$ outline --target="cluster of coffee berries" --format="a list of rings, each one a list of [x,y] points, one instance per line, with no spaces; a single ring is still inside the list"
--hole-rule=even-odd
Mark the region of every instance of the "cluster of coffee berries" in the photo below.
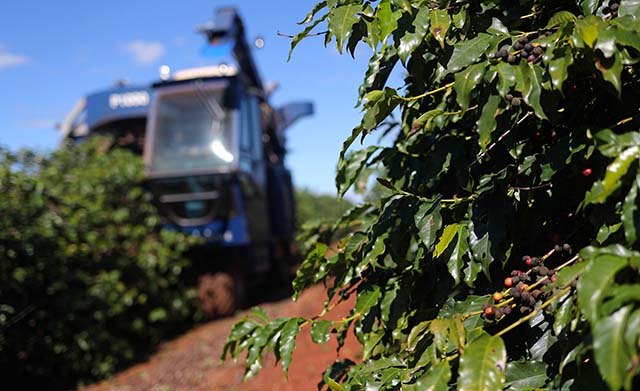
[[[486,303],[482,305],[482,310],[481,318],[491,321],[500,319],[504,316],[508,315],[512,312],[512,308],[508,305],[500,306],[491,305]],[[497,295],[500,292],[496,292]]]
[[[614,18],[618,16],[618,12],[620,5],[620,0],[610,0],[608,4],[608,6],[605,6],[602,11],[604,15],[610,15],[611,18]]]
[[[571,245],[570,245],[567,243],[566,243],[561,246],[559,245],[555,245],[554,248],[555,252],[564,252],[568,254],[568,255],[572,255],[573,251]]]
[[[521,58],[522,59],[534,63],[540,60],[544,52],[544,50],[540,44],[534,41],[536,33],[530,33],[532,34],[522,36],[510,47],[504,47],[493,54],[494,58],[500,58],[510,64],[517,64]],[[553,30],[549,30],[540,33],[537,35],[537,39],[542,39],[554,33]]]

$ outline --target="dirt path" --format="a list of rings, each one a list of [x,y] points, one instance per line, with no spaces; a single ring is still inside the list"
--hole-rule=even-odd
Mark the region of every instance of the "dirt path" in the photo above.
[[[243,368],[241,363],[235,364],[229,361],[220,365],[218,360],[227,335],[233,323],[245,314],[241,313],[233,317],[205,324],[178,338],[162,345],[157,353],[148,362],[137,365],[101,383],[85,388],[84,391],[145,391],[218,390],[224,391],[269,390],[287,391],[300,390],[315,390],[325,368],[337,358],[335,337],[323,345],[317,345],[311,342],[308,328],[303,329],[297,339],[297,348],[294,353],[288,381],[285,378],[280,366],[274,366],[275,360],[272,355],[265,356],[264,369],[254,378],[246,382],[243,381]],[[296,316],[310,317],[319,313],[326,295],[322,287],[316,286],[303,293],[298,301],[294,303],[289,297],[281,301],[262,305],[271,317]],[[351,334],[340,354],[340,358],[358,359],[360,351],[360,346]],[[348,312],[347,306],[341,305],[335,309],[333,316],[327,319],[338,319]]]

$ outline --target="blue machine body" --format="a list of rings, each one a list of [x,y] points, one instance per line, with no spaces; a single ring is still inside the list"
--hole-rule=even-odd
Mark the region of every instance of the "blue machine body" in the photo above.
[[[81,99],[61,127],[62,139],[80,140],[90,135],[104,133],[114,135],[116,143],[145,155],[146,186],[152,191],[166,228],[201,237],[211,245],[222,247],[269,247],[277,240],[292,241],[295,227],[294,203],[290,171],[283,165],[286,153],[284,130],[298,119],[312,113],[314,107],[309,103],[296,103],[276,110],[267,103],[268,93],[264,89],[245,38],[243,25],[235,9],[225,8],[217,11],[212,23],[198,29],[208,39],[202,53],[213,65],[163,74],[160,81],[139,85],[118,84],[110,88],[92,93]]]

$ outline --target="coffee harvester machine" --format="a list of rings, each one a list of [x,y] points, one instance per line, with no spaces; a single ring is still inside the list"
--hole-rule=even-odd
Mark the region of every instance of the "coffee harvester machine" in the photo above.
[[[243,23],[234,8],[223,8],[216,12],[213,22],[198,29],[208,40],[203,53],[214,60],[212,65],[172,72],[164,65],[160,70],[161,80],[150,85],[135,86],[119,83],[112,88],[88,95],[79,101],[60,128],[63,140],[79,141],[94,134],[112,134],[116,145],[130,149],[144,156],[146,176],[145,184],[152,193],[165,227],[200,237],[204,244],[195,248],[190,254],[197,268],[199,296],[203,310],[212,317],[231,314],[242,302],[245,296],[267,280],[288,279],[294,255],[295,206],[290,172],[285,165],[285,130],[298,119],[313,113],[313,105],[307,102],[291,103],[275,110],[268,102],[269,92],[263,85],[246,40]]]

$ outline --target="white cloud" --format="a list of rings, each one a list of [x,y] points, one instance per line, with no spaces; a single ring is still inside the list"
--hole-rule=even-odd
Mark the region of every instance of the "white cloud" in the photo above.
[[[131,56],[134,62],[140,65],[147,65],[155,63],[158,60],[165,54],[166,50],[165,46],[159,42],[155,42],[139,40],[135,40],[124,44],[120,47],[123,51]]]
[[[30,59],[26,56],[21,54],[13,53],[8,51],[5,45],[0,44],[0,70],[26,64],[30,62]]]

